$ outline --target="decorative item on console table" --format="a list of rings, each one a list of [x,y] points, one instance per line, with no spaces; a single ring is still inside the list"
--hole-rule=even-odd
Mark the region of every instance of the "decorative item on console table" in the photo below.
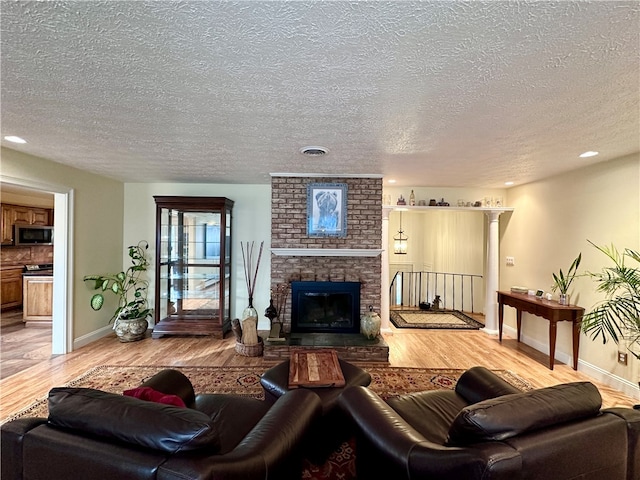
[[[242,355],[249,356],[260,356],[263,351],[263,343],[261,337],[258,336],[257,331],[258,316],[257,311],[253,306],[253,295],[264,243],[265,242],[261,242],[255,268],[253,268],[253,259],[255,242],[247,242],[245,246],[242,242],[241,245],[244,271],[248,294],[249,304],[243,312],[243,317],[240,324],[242,332],[241,341],[236,343],[236,351]]]
[[[361,332],[367,339],[372,340],[376,339],[380,333],[381,319],[379,315],[373,311],[373,305],[369,305],[369,312],[365,313],[361,318]]]
[[[82,279],[86,282],[94,282],[93,289],[102,291],[93,295],[90,300],[91,308],[96,311],[100,310],[104,303],[104,296],[102,292],[110,291],[119,297],[118,306],[110,320],[114,321],[113,329],[121,342],[129,342],[143,339],[148,326],[147,317],[151,317],[152,311],[148,306],[147,297],[148,281],[141,278],[142,274],[147,271],[150,263],[146,257],[146,252],[149,244],[145,241],[140,241],[137,245],[129,246],[127,252],[133,264],[126,270],[116,274],[94,275],[87,275]]]
[[[605,344],[609,337],[617,344],[623,343],[634,357],[640,360],[640,268],[626,265],[625,260],[632,260],[640,265],[640,252],[627,248],[621,253],[614,245],[601,247],[589,242],[613,262],[613,266],[604,267],[600,272],[588,272],[587,275],[597,282],[597,291],[604,294],[605,298],[582,318],[582,330],[594,339],[600,337]]]
[[[581,261],[581,253],[579,253],[570,266],[567,272],[566,277],[561,268],[558,274],[553,273],[554,284],[552,287],[552,291],[559,290],[559,299],[558,303],[561,305],[570,305],[570,297],[568,291],[571,284],[575,278]]]

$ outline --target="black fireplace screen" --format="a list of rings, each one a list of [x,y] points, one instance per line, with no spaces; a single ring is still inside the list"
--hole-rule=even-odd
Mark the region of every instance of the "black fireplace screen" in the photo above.
[[[292,318],[291,331],[295,333],[312,332],[347,333],[358,333],[360,329],[360,282],[292,282]]]

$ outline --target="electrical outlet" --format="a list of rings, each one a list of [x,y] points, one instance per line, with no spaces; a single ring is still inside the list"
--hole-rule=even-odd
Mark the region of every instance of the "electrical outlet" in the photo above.
[[[623,352],[618,352],[618,363],[625,365],[627,365],[627,353]]]
[[[506,259],[506,266],[513,266],[515,265],[515,261],[514,257],[510,256],[507,256]]]

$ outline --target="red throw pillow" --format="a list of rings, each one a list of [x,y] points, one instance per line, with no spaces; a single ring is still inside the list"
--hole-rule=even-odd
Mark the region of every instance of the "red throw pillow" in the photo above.
[[[179,396],[162,393],[149,387],[137,387],[139,388],[130,389],[123,392],[123,395],[154,402],[186,408],[186,406],[183,400]]]

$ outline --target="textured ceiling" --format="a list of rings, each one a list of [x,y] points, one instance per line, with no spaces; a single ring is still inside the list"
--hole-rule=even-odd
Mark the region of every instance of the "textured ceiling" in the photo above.
[[[640,1],[485,2],[335,1],[99,1],[1,2],[1,135],[17,135],[29,140],[25,146],[2,141],[2,145],[110,177],[134,182],[269,183],[269,172],[379,174],[398,179],[398,185],[502,187],[507,179],[519,184],[640,151]],[[302,157],[299,148],[316,144],[330,149],[325,157]],[[586,149],[602,152],[591,160],[577,158]]]

